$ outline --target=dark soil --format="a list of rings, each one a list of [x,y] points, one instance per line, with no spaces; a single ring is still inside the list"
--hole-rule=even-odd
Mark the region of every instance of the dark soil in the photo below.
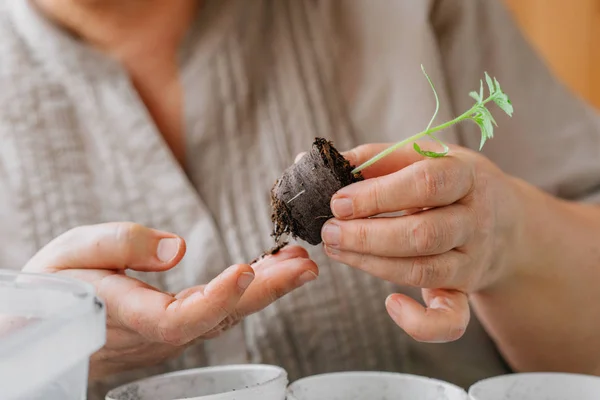
[[[271,190],[272,220],[275,226],[272,235],[278,243],[284,234],[289,234],[294,238],[298,238],[314,245],[321,243],[321,229],[327,220],[333,217],[330,206],[331,197],[343,187],[364,179],[361,174],[352,174],[353,167],[335,148],[331,142],[321,138],[316,138],[310,151],[297,163],[287,168]]]
[[[249,263],[251,265],[257,262],[261,259],[269,255],[273,255],[277,253],[289,243],[286,241],[275,246],[262,254],[258,257],[253,260]]]

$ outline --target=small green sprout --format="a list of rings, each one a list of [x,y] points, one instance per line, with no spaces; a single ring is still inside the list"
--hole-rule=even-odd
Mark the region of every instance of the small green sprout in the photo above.
[[[511,118],[514,110],[509,98],[502,90],[498,81],[494,78],[492,79],[485,71],[485,78],[489,93],[488,97],[484,99],[484,89],[483,80],[480,80],[480,89],[478,93],[474,91],[469,94],[476,102],[469,110],[452,120],[431,128],[439,110],[439,99],[434,86],[430,78],[425,71],[424,67],[421,65],[422,70],[432,89],[435,97],[436,105],[435,111],[430,121],[425,130],[393,145],[376,155],[364,163],[354,169],[351,173],[355,174],[368,167],[406,144],[427,136],[435,141],[442,146],[443,152],[424,151],[419,147],[417,143],[413,143],[414,150],[423,156],[436,158],[445,156],[449,150],[448,146],[432,134],[465,120],[471,120],[477,124],[481,131],[481,138],[479,150],[481,150],[486,141],[494,137],[494,128],[497,124],[491,113],[486,107],[486,103],[493,102]]]

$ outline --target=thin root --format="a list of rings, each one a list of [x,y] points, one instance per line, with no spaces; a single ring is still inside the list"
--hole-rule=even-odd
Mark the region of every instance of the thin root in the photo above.
[[[287,204],[291,203],[293,201],[302,195],[307,191],[305,190],[303,190],[300,192],[292,198],[291,199],[287,201]]]

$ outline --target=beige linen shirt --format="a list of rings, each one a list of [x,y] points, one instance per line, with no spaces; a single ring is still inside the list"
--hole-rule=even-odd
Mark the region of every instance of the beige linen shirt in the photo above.
[[[0,268],[20,269],[39,248],[67,230],[78,225],[128,220],[183,235],[189,250],[179,267],[162,274],[130,273],[153,285],[172,292],[207,281],[232,263],[249,261],[272,245],[268,190],[283,169],[293,162],[296,153],[307,150],[315,136],[330,138],[340,150],[363,143],[397,141],[423,129],[434,111],[433,95],[419,67],[423,63],[438,89],[442,107],[437,121],[448,120],[472,106],[468,92],[477,88],[485,70],[498,79],[512,100],[516,111],[512,119],[494,110],[500,128],[482,151],[502,169],[562,198],[589,202],[600,196],[600,121],[596,113],[557,82],[523,39],[499,0],[207,0],[181,50],[181,77],[185,90],[186,168],[177,164],[122,68],[44,19],[26,0],[6,0],[0,6]],[[379,370],[408,372],[444,379],[466,387],[478,379],[510,371],[475,317],[463,338],[450,344],[418,344],[394,324],[386,313],[383,300],[392,292],[404,292],[420,299],[420,291],[396,286],[325,258],[320,246],[308,248],[321,269],[320,278],[280,300],[219,339],[194,346],[181,357],[158,366],[122,374],[90,386],[90,399],[101,399],[108,388],[143,376],[205,365],[238,362],[264,362],[286,367],[291,380],[311,374],[345,370]],[[475,124],[464,123],[439,135],[446,141],[477,149],[480,135]]]

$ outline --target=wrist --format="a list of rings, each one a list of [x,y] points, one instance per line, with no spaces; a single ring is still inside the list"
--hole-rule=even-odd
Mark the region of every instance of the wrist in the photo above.
[[[597,237],[600,233],[600,209],[596,206],[562,200],[547,193],[517,178],[509,177],[513,195],[513,225],[511,237],[507,242],[501,255],[502,263],[499,267],[498,279],[493,280],[491,284],[483,288],[482,292],[503,292],[522,285],[543,285],[560,277],[566,278],[564,269],[572,263],[575,254],[591,253],[593,249],[586,245],[591,237]]]
[[[545,259],[551,257],[548,238],[552,237],[553,221],[561,205],[558,200],[520,179],[508,176],[506,180],[509,194],[507,205],[508,213],[500,213],[510,221],[504,233],[504,239],[502,244],[496,252],[493,270],[495,274],[480,291],[489,292],[508,287],[513,287],[516,282],[521,282],[539,274],[540,266],[546,265]]]
[[[509,265],[506,266],[508,280],[526,276],[535,275],[535,265],[539,263],[542,254],[538,249],[543,241],[542,237],[536,233],[547,228],[548,219],[542,216],[548,216],[547,208],[552,198],[538,189],[528,183],[513,177],[509,177],[513,187],[514,201],[515,226],[513,239],[510,248],[506,250],[511,255],[508,259]]]

